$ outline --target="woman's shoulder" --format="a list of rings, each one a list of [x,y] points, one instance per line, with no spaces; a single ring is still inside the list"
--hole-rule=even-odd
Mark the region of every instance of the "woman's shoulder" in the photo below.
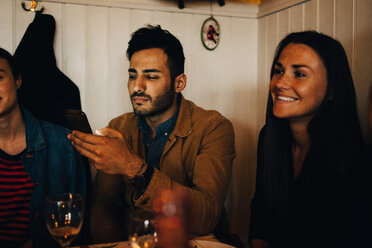
[[[72,148],[71,142],[68,140],[67,135],[72,132],[69,129],[59,125],[49,122],[41,120],[38,120],[39,125],[40,129],[40,134],[39,136],[35,136],[35,139],[39,139],[39,140],[41,134],[41,136],[49,150],[52,149],[63,150],[67,149],[68,150]]]
[[[259,141],[261,139],[265,136],[266,130],[266,125],[264,125],[261,129],[259,133]]]
[[[51,135],[59,136],[66,135],[72,131],[67,128],[54,123],[36,118],[33,114],[23,107],[21,108],[25,122],[26,128],[26,132],[28,132],[32,137],[35,136],[41,135],[45,138]]]
[[[65,136],[69,133],[71,133],[71,130],[65,127],[47,121],[39,120],[38,119],[39,124],[42,129],[44,135],[54,135],[59,137],[61,136]]]

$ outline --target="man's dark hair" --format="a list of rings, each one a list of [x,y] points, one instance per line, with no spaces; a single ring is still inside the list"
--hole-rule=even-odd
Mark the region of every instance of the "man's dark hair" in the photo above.
[[[10,67],[12,73],[15,80],[19,78],[20,74],[20,72],[18,68],[17,64],[14,58],[9,52],[2,48],[0,48],[0,58],[6,60]]]
[[[128,43],[127,56],[129,60],[130,60],[134,53],[145,49],[158,48],[162,49],[167,56],[168,57],[167,64],[170,71],[172,83],[176,77],[184,72],[184,65],[185,59],[182,46],[179,40],[173,35],[169,31],[162,29],[160,25],[155,26],[147,25],[147,26],[139,29],[132,34],[131,39]]]

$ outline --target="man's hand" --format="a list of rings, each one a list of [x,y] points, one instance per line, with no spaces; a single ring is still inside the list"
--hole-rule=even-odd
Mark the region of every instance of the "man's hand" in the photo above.
[[[67,136],[68,138],[80,154],[90,159],[96,168],[108,174],[122,174],[132,178],[138,174],[143,168],[144,160],[131,151],[126,141],[121,133],[113,129],[107,127],[96,131],[101,136],[81,132],[75,130]]]

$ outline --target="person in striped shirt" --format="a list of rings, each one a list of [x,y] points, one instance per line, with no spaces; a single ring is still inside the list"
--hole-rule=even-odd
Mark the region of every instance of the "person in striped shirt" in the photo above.
[[[87,178],[81,156],[75,151],[66,137],[70,130],[52,123],[38,120],[18,103],[17,91],[21,86],[22,80],[14,58],[5,50],[0,47],[0,247],[52,247],[58,245],[50,238],[43,219],[43,208],[45,195],[68,192],[81,193],[86,200]]]

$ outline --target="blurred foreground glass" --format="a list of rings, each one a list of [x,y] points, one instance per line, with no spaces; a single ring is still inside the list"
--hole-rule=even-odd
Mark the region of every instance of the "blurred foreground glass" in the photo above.
[[[154,227],[150,220],[147,219],[145,220],[133,218],[131,223],[129,233],[130,233],[129,238],[129,243],[130,247],[135,248],[155,248],[156,246],[157,239],[157,235],[154,229]]]
[[[156,227],[157,235],[158,233],[157,245],[163,248],[189,248],[187,233],[188,227],[188,209],[190,209],[188,206],[188,202],[185,194],[181,191],[164,190],[157,196],[153,203],[153,210],[155,214]]]
[[[46,197],[45,214],[45,219],[48,230],[50,234],[58,243],[62,247],[68,247],[70,244],[78,234],[81,228],[83,221],[84,213],[83,198],[80,194],[68,193],[54,195]]]

